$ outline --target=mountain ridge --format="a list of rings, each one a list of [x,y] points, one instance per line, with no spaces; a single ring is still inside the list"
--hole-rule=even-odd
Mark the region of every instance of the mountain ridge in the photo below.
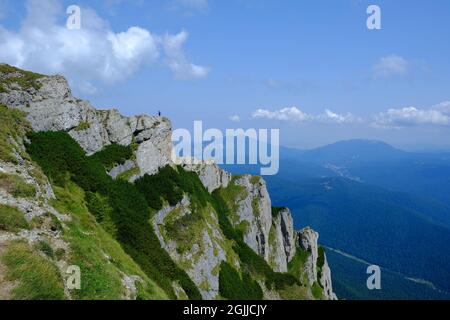
[[[212,163],[174,163],[171,158],[171,125],[169,119],[149,116],[124,117],[116,110],[96,110],[87,102],[73,97],[66,80],[60,76],[45,76],[0,64],[0,116],[11,125],[2,132],[0,168],[0,246],[4,248],[0,262],[8,272],[0,275],[0,288],[6,287],[6,298],[40,298],[42,284],[52,276],[51,298],[80,299],[202,299],[336,299],[325,254],[318,244],[318,234],[308,228],[295,232],[289,209],[273,208],[263,178],[246,175],[233,177]],[[80,290],[71,291],[64,285],[67,278],[65,268],[72,263],[81,269],[82,279]],[[45,275],[36,267],[35,283],[17,272],[18,268],[29,270],[31,261],[60,271]],[[20,266],[12,251],[18,247],[23,254]]]

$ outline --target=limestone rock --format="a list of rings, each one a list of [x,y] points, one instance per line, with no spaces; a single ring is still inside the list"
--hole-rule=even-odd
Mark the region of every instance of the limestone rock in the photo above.
[[[324,254],[322,266],[318,266],[319,250],[318,242],[319,234],[310,228],[308,226],[307,228],[300,230],[297,235],[298,239],[298,244],[301,250],[307,251],[310,253],[305,264],[305,270],[310,286],[311,286],[316,282],[323,288],[323,299],[330,300],[337,300],[337,296],[333,291],[332,284],[331,271],[328,264],[326,254]],[[320,273],[320,279],[318,278]]]
[[[235,185],[242,187],[245,191],[245,197],[238,202],[238,208],[236,213],[238,220],[234,222],[235,226],[242,224],[246,226],[244,234],[244,240],[246,244],[267,261],[269,261],[269,235],[272,225],[271,201],[267,189],[266,184],[262,178],[244,175],[235,180]]]
[[[273,215],[271,201],[265,181],[260,177],[248,175],[244,175],[233,179],[233,184],[242,190],[236,199],[234,199],[237,209],[235,213],[235,217],[231,219],[234,226],[243,229],[244,235],[244,240],[248,246],[261,256],[278,272],[287,272],[288,262],[292,260],[296,252],[295,235],[291,213],[287,208],[280,209],[276,216]]]
[[[287,264],[288,260],[286,254],[284,246],[284,237],[282,232],[281,223],[281,216],[277,216],[277,217],[273,219],[272,227],[269,234],[269,249],[268,253],[269,255],[268,259],[270,264],[276,272],[287,272]]]
[[[189,197],[185,196],[179,204],[173,207],[167,206],[160,210],[151,221],[161,245],[169,254],[174,261],[184,269],[199,289],[204,299],[211,300],[217,298],[219,291],[219,275],[220,265],[223,261],[227,260],[234,265],[238,265],[238,261],[237,257],[230,262],[230,254],[226,248],[232,244],[226,244],[226,240],[224,236],[221,232],[216,214],[212,208],[207,209],[207,211],[202,213],[202,217],[195,224],[187,225],[184,223],[178,224],[183,218],[192,214]],[[183,228],[188,234],[181,239],[174,238],[171,230]]]
[[[10,90],[6,92],[0,93],[0,103],[10,107],[19,109],[27,113],[27,118],[35,131],[64,131],[69,133],[89,155],[99,151],[106,146],[112,144],[129,145],[134,142],[138,144],[136,155],[136,160],[142,174],[155,174],[159,168],[171,163],[171,124],[168,119],[161,117],[142,116],[126,117],[120,114],[118,110],[95,110],[90,103],[73,97],[71,90],[65,78],[61,76],[44,76],[37,81],[42,85],[38,90],[32,89],[27,91],[21,90]]]
[[[296,237],[296,234],[294,230],[294,224],[291,212],[288,208],[282,208],[279,214],[280,216],[280,225],[281,233],[283,237],[283,244],[286,256],[287,261],[290,262],[295,255],[296,251],[296,245],[295,241]]]
[[[337,296],[336,295],[333,291],[331,273],[330,267],[329,267],[326,256],[325,255],[325,259],[324,264],[322,268],[322,275],[320,281],[320,283],[323,289],[323,294],[325,299],[330,300],[337,300]]]
[[[110,172],[108,173],[112,178],[116,179],[119,175],[131,170],[137,166],[135,162],[131,160],[127,160],[124,164],[120,165],[117,166],[110,170]]]
[[[199,161],[194,159],[188,158],[181,158],[177,159],[177,164],[180,164],[185,170],[190,171],[196,172],[205,187],[210,193],[220,188],[226,188],[231,180],[231,174],[223,170],[216,164],[212,161]]]
[[[310,228],[308,227],[303,229],[298,232],[298,243],[300,248],[305,251],[309,252],[310,254],[305,264],[305,270],[309,283],[309,285],[313,285],[317,280],[317,270],[318,248],[318,240],[319,234]]]

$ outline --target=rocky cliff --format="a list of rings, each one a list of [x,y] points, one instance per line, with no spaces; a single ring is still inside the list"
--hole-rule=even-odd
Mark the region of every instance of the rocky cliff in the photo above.
[[[254,297],[270,299],[337,299],[332,289],[331,274],[324,251],[318,244],[318,234],[309,228],[295,233],[290,211],[286,208],[273,208],[264,179],[248,175],[233,177],[213,163],[171,158],[171,124],[167,118],[146,116],[124,117],[116,110],[96,110],[88,102],[73,97],[66,80],[60,76],[44,76],[1,65],[0,72],[0,101],[2,122],[11,122],[1,131],[0,188],[0,258],[0,297],[14,297],[20,277],[16,277],[8,259],[12,246],[22,246],[27,255],[54,268],[55,291],[65,298],[103,298],[91,292],[100,292],[93,270],[97,264],[104,274],[104,280],[115,284],[115,295],[108,298],[194,298],[197,291],[205,299],[245,297],[251,291]],[[98,163],[104,165],[104,173],[91,171],[112,187],[91,186],[93,182],[85,183],[90,174],[78,176],[78,170],[85,168],[47,155],[55,148],[66,148],[70,141],[47,149],[37,145],[44,140],[50,145],[55,138],[45,140],[46,132],[59,132],[69,135],[75,144],[68,154],[79,145],[85,154],[73,158],[96,168]],[[119,180],[126,180],[136,197],[142,196],[148,209],[140,208],[130,199],[130,208],[124,208],[111,193],[121,186]],[[87,287],[73,293],[62,284],[67,277],[66,269],[69,264],[81,264]],[[124,147],[130,153],[116,161],[94,163],[102,153],[111,156],[110,146]],[[141,216],[135,217],[150,222],[148,233],[154,235],[154,239],[128,218],[137,209],[151,213],[148,220]],[[69,172],[62,176],[51,167],[59,165]],[[29,138],[31,132],[44,134]],[[227,281],[235,283],[232,289],[228,287]],[[25,195],[16,190],[30,190]],[[161,265],[159,273],[155,265]]]

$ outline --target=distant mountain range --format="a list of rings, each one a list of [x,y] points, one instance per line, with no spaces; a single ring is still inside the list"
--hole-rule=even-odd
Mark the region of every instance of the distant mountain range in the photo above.
[[[322,236],[321,241],[328,246],[338,250],[329,254],[338,296],[346,298],[432,299],[449,299],[450,285],[450,249],[448,245],[450,238],[450,155],[443,153],[437,154],[415,153],[405,152],[380,141],[352,140],[340,142],[313,150],[300,150],[285,148],[281,149],[280,170],[278,176],[266,177],[274,203],[288,205],[291,209],[298,227],[309,225],[317,229]],[[369,292],[365,287],[365,269],[361,262],[350,257],[380,265],[385,271],[385,289],[379,292]],[[245,167],[226,166],[235,173],[250,172],[257,173],[257,166]]]

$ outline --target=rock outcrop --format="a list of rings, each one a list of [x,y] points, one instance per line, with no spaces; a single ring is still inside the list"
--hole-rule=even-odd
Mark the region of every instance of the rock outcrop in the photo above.
[[[310,228],[306,228],[299,231],[297,235],[299,248],[310,253],[305,264],[305,271],[310,286],[317,282],[323,289],[323,295],[325,299],[332,300],[338,299],[333,291],[332,286],[331,271],[328,264],[326,256],[324,252],[320,253],[318,242],[319,234]],[[321,261],[318,260],[322,254]]]
[[[318,250],[318,240],[319,234],[310,228],[306,228],[299,231],[298,234],[298,243],[300,248],[306,252],[310,253],[305,264],[305,271],[310,285],[314,284],[317,280],[317,274],[318,274],[317,270]]]
[[[242,233],[244,243],[264,259],[275,272],[289,273],[289,263],[296,257],[299,250],[308,252],[301,274],[306,276],[308,286],[319,285],[322,289],[324,299],[337,299],[332,288],[331,273],[325,254],[318,244],[318,233],[309,228],[295,232],[291,212],[286,208],[273,208],[266,183],[261,177],[246,175],[234,177],[212,162],[183,159],[172,160],[171,122],[166,118],[146,116],[125,117],[116,110],[96,110],[88,102],[73,97],[67,82],[62,76],[39,76],[32,85],[22,88],[18,83],[4,80],[24,77],[19,71],[7,74],[0,71],[0,90],[0,104],[24,111],[33,131],[66,131],[90,156],[111,144],[133,146],[134,154],[132,158],[113,168],[108,168],[108,174],[115,179],[131,172],[126,178],[131,182],[146,174],[154,174],[167,165],[179,165],[189,171],[195,172],[209,193],[218,191],[230,208],[229,220],[234,228]],[[234,247],[236,243],[225,236],[219,221],[218,209],[209,202],[203,207],[193,205],[195,198],[184,193],[183,200],[174,207],[165,202],[162,209],[152,215],[151,223],[161,246],[178,266],[185,271],[197,287],[204,299],[220,299],[219,276],[222,261],[239,270],[243,262]],[[70,215],[58,211],[50,204],[55,195],[51,184],[33,163],[20,155],[25,152],[23,141],[13,142],[17,147],[17,164],[0,160],[0,174],[17,174],[28,183],[36,186],[36,195],[29,199],[15,197],[7,190],[0,189],[0,203],[20,209],[28,221],[50,214],[63,224],[70,219]],[[0,233],[0,242],[22,239],[32,242],[50,238],[55,249],[62,247],[69,250],[70,244],[61,240],[59,234],[51,234],[49,230],[33,229],[11,234]],[[136,299],[138,288],[136,281],[147,276],[137,267],[133,270],[138,275],[128,275],[118,268],[112,270],[118,274],[125,289],[124,298]],[[269,288],[261,281],[265,298],[280,298],[279,293]],[[177,297],[183,297],[183,289],[176,283],[172,283]],[[91,232],[103,232],[90,223]],[[109,263],[109,254],[104,253],[104,263]],[[152,285],[150,279],[146,279],[148,285]],[[62,273],[65,265],[60,265]]]
[[[244,175],[235,179],[234,184],[242,190],[240,199],[235,199],[237,205],[236,216],[233,222],[236,227],[240,225],[244,227],[244,240],[250,248],[263,257],[267,261],[269,261],[269,235],[272,225],[272,217],[271,202],[265,182],[261,178],[248,175]]]
[[[185,196],[181,202],[173,207],[167,206],[155,214],[152,222],[158,238],[162,246],[169,254],[176,263],[182,266],[197,286],[204,299],[211,300],[216,299],[219,294],[219,274],[220,266],[222,261],[227,261],[234,266],[239,267],[239,263],[236,254],[229,250],[232,245],[225,237],[220,230],[217,214],[211,206],[199,213],[193,213],[191,209],[191,203],[189,197]],[[193,215],[197,215],[194,219],[190,219]]]
[[[196,159],[188,158],[178,158],[175,163],[182,166],[186,170],[196,172],[206,189],[210,192],[212,192],[220,188],[226,188],[231,180],[231,174],[223,170],[216,164],[212,161],[200,161]]]
[[[35,131],[64,131],[70,134],[88,154],[92,154],[111,144],[129,145],[133,143],[137,144],[136,163],[140,170],[141,174],[155,174],[159,168],[171,163],[171,122],[166,118],[146,115],[130,117],[122,116],[118,110],[95,110],[90,103],[73,97],[71,90],[65,78],[60,76],[45,76],[37,80],[41,86],[37,89],[33,88],[26,90],[10,90],[0,95],[0,103],[23,111],[27,113],[27,118]]]
[[[288,263],[294,257],[296,249],[295,242],[295,236],[292,217],[288,208],[276,209],[272,208],[271,200],[267,188],[265,181],[260,177],[244,175],[233,179],[233,187],[240,190],[232,200],[235,204],[236,210],[235,214],[231,219],[234,226],[242,229],[244,236],[244,240],[248,246],[261,256],[278,272],[287,272],[288,268]]]

